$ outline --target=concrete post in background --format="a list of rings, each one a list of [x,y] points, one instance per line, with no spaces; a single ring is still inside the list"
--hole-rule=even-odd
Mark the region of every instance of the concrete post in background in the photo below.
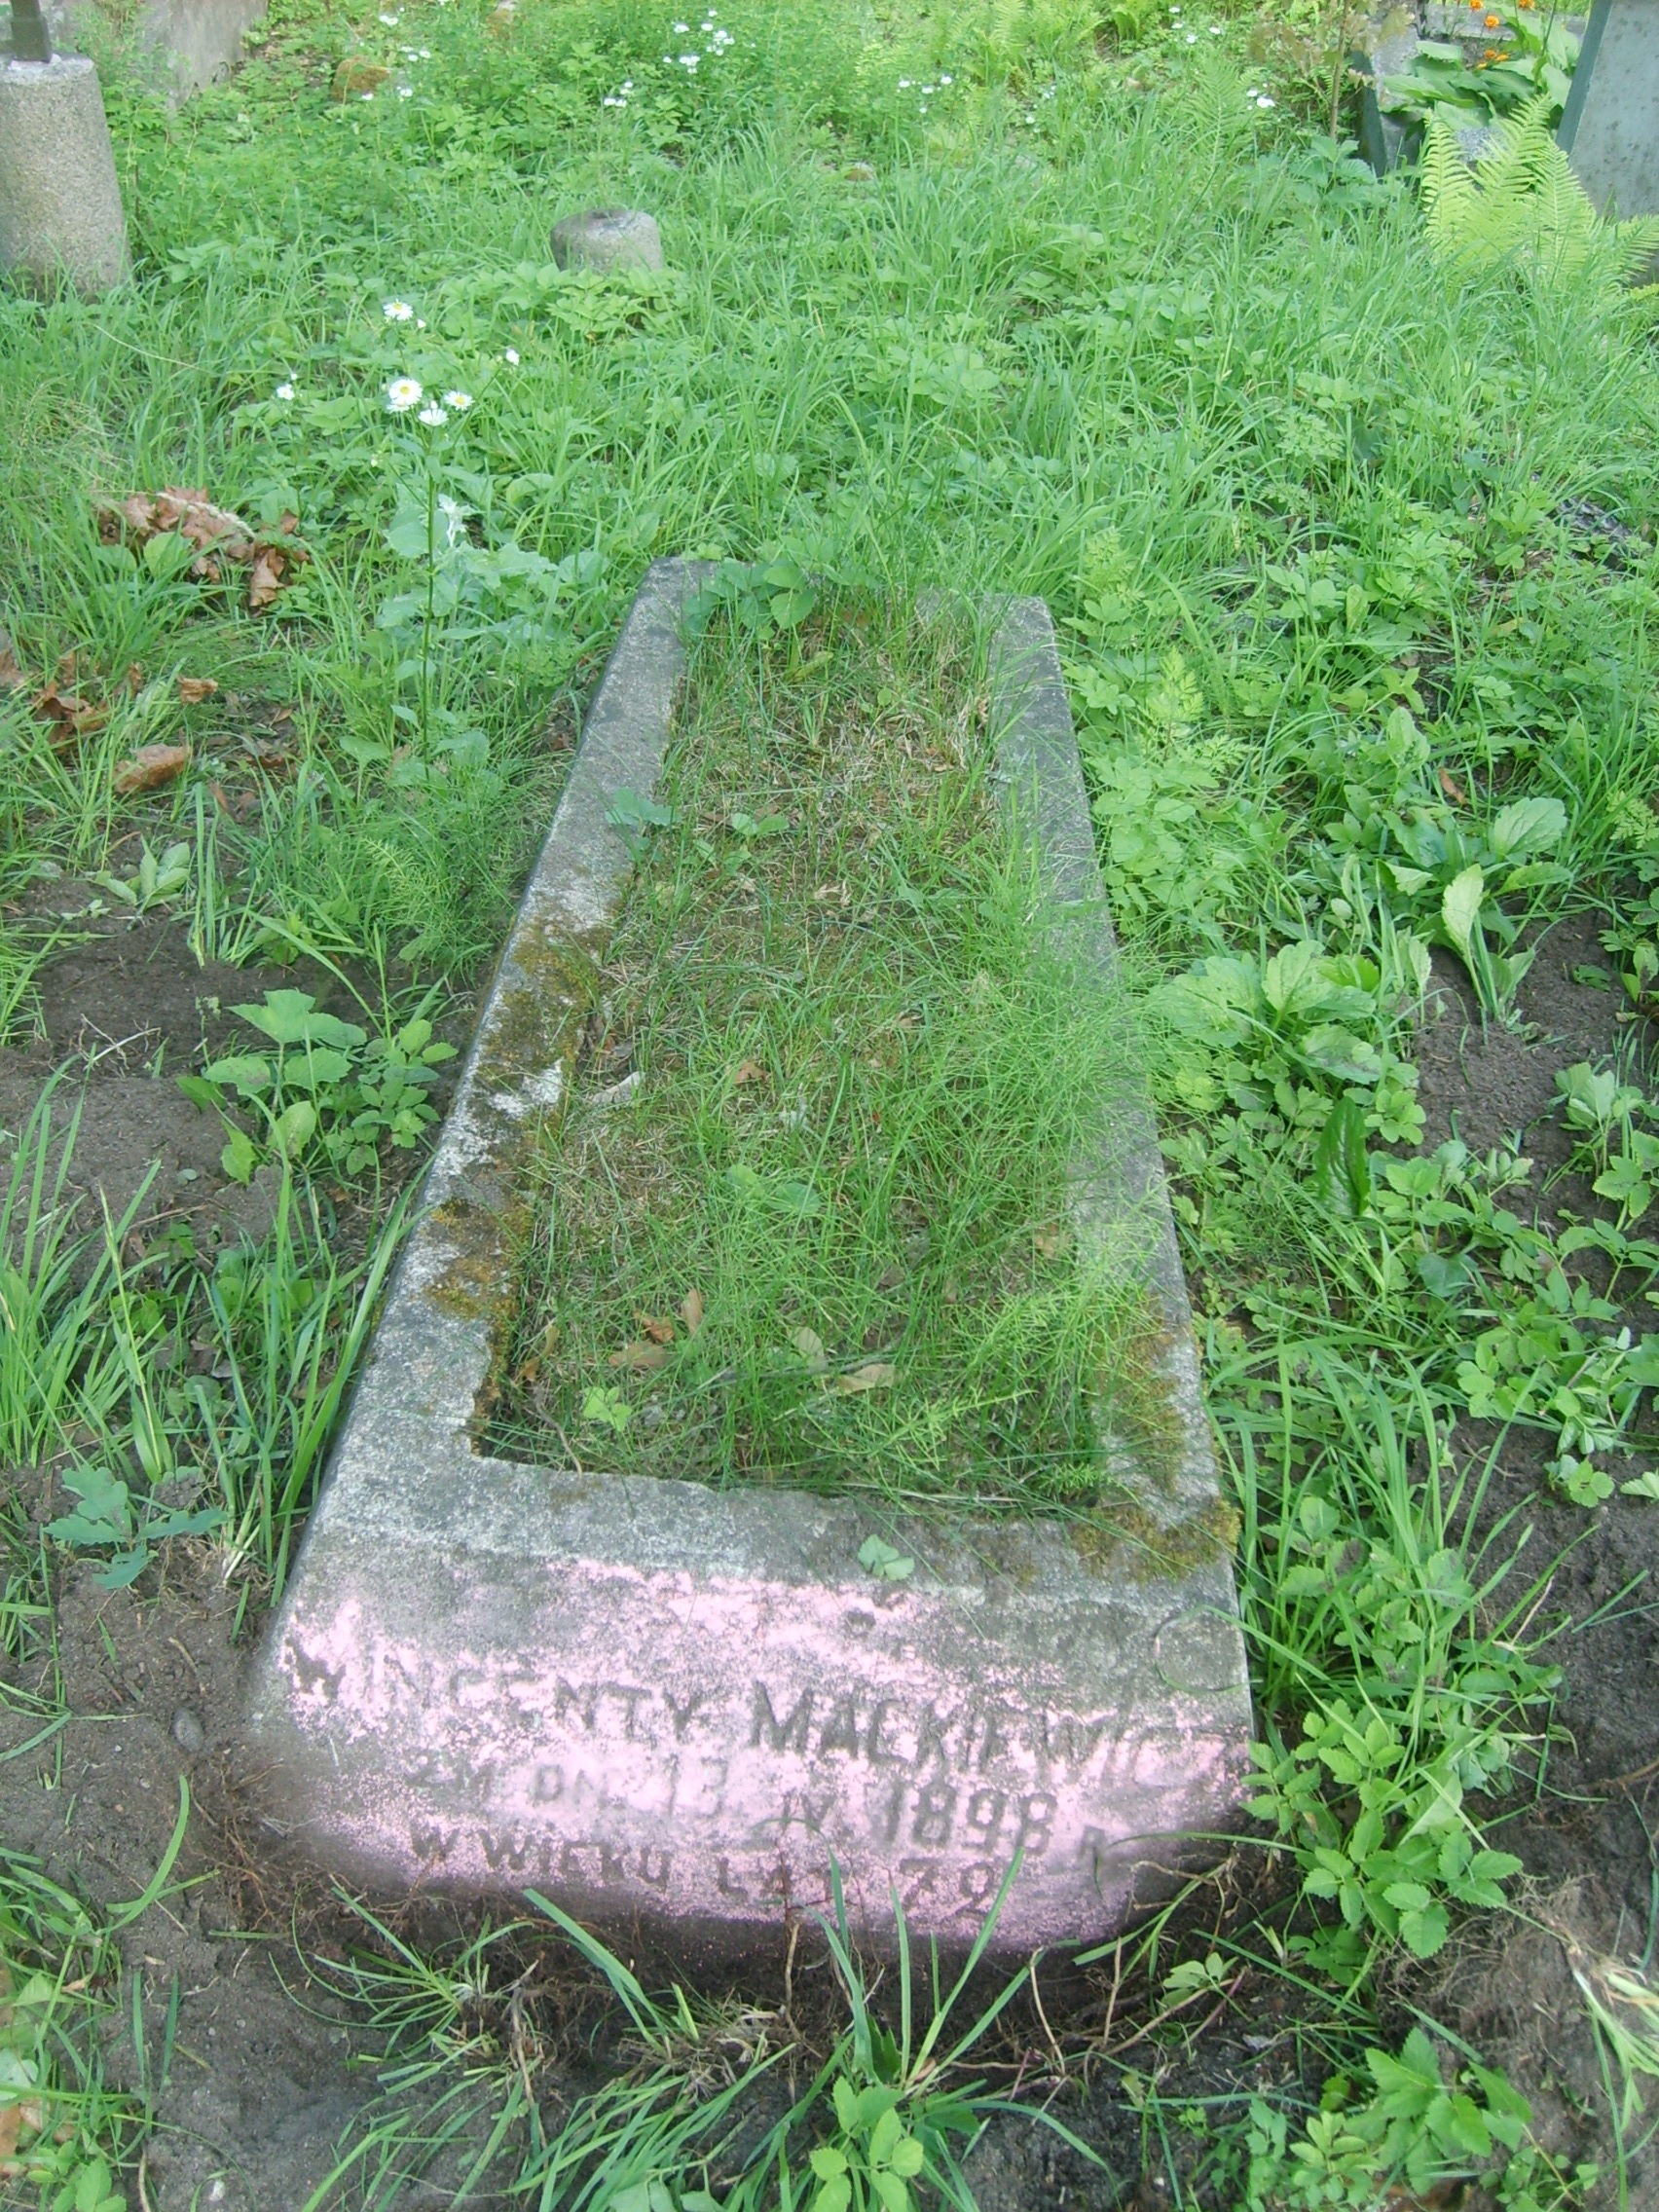
[[[1596,0],[1558,136],[1586,191],[1604,213],[1623,219],[1659,213],[1659,0]]]
[[[23,32],[22,47],[46,45],[45,58],[8,57],[0,67],[0,270],[23,270],[42,276],[62,272],[82,290],[94,291],[123,280],[130,272],[128,240],[111,142],[94,62],[80,55],[52,55],[36,5],[20,12],[14,0],[14,26]]]

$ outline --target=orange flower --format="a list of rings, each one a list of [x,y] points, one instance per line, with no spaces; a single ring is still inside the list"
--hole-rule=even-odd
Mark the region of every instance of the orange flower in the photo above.
[[[1496,14],[1489,13],[1484,18],[1484,26],[1491,31],[1500,27],[1501,19]]]

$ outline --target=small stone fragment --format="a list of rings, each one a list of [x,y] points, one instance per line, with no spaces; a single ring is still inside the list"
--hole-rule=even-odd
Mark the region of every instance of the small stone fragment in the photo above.
[[[390,69],[359,55],[351,55],[344,58],[337,67],[331,87],[331,99],[340,103],[375,91],[389,79]]]
[[[175,1742],[188,1756],[196,1756],[205,1748],[206,1737],[202,1721],[189,1708],[181,1707],[174,1713],[171,1722],[171,1733]]]
[[[614,208],[589,211],[562,219],[553,226],[550,242],[553,259],[561,269],[586,268],[601,272],[616,268],[635,268],[657,273],[665,267],[659,228],[653,216],[638,209]]]

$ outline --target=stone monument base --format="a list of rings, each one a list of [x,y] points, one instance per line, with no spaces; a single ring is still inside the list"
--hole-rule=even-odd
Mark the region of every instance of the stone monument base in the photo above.
[[[25,271],[44,277],[61,273],[83,290],[97,291],[124,280],[130,269],[125,218],[95,64],[82,55],[59,55],[47,62],[7,61],[0,69],[0,270]]]

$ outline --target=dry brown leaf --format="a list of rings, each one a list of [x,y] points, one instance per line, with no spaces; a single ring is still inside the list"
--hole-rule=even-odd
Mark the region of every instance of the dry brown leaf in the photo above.
[[[247,601],[250,610],[260,610],[274,603],[281,589],[286,564],[280,551],[266,547],[259,550],[254,560],[248,586]]]
[[[71,648],[60,655],[57,663],[56,676],[58,683],[73,683],[77,677],[79,666],[79,654],[77,649]]]
[[[1466,793],[1447,768],[1442,766],[1437,769],[1437,778],[1442,791],[1447,799],[1456,804],[1465,804],[1467,796]]]
[[[672,1320],[641,1311],[636,1311],[635,1317],[645,1337],[657,1346],[670,1346],[674,1342],[675,1330]]]
[[[613,1368],[640,1371],[652,1371],[665,1365],[670,1355],[668,1347],[636,1340],[621,1349],[608,1355],[608,1365]]]
[[[832,1387],[839,1394],[858,1394],[892,1385],[897,1380],[898,1372],[894,1365],[881,1362],[867,1362],[858,1368],[835,1379]]]
[[[16,657],[12,639],[4,627],[0,625],[0,689],[18,689],[26,687],[27,681]]]
[[[219,686],[216,680],[179,676],[177,686],[181,703],[187,706],[200,704],[217,693]]]
[[[804,1326],[793,1332],[792,1341],[797,1352],[813,1373],[824,1373],[828,1366],[828,1355],[822,1339],[813,1329]]]
[[[114,791],[121,795],[129,795],[153,790],[177,778],[190,763],[190,747],[182,745],[153,745],[141,748],[135,755],[116,765],[112,779]]]
[[[22,2109],[19,2103],[0,2107],[0,2158],[9,2158],[18,2147],[22,2121]]]
[[[688,1335],[695,1336],[700,1330],[703,1322],[705,1309],[703,1296],[694,1288],[688,1291],[682,1303],[681,1313]]]
[[[72,739],[100,730],[110,719],[108,707],[96,707],[77,693],[62,691],[55,681],[49,683],[34,697],[33,710],[37,718],[57,725],[52,740],[54,746],[66,746]]]
[[[123,682],[129,694],[135,697],[142,690],[144,682],[143,666],[135,661],[129,664]]]
[[[764,1083],[767,1079],[765,1069],[753,1058],[746,1058],[739,1063],[732,1076],[733,1087],[741,1087],[753,1083]]]
[[[1071,1232],[1062,1225],[1050,1224],[1035,1233],[1033,1241],[1039,1254],[1046,1259],[1052,1260],[1063,1256],[1071,1247]]]

